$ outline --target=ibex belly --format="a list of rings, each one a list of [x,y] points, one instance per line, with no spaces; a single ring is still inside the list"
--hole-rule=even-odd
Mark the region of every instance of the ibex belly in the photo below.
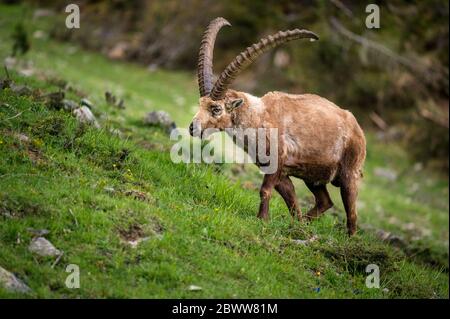
[[[293,136],[288,133],[284,135],[284,163],[283,172],[287,175],[297,177],[314,184],[325,184],[333,181],[338,171],[340,160],[341,160],[344,147],[344,140],[340,134],[320,139],[316,135],[314,140],[307,136]]]

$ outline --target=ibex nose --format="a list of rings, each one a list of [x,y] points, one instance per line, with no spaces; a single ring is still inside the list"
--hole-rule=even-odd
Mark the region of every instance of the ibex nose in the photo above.
[[[192,137],[193,135],[193,123],[191,123],[189,127],[189,132]]]

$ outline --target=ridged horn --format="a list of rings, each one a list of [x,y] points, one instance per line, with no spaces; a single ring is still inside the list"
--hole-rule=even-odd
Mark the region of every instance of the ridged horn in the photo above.
[[[225,18],[219,17],[211,21],[204,33],[201,43],[198,59],[198,81],[200,96],[204,96],[209,95],[212,89],[213,85],[213,57],[214,45],[217,34],[223,26],[232,26]]]
[[[258,42],[248,47],[238,55],[235,58],[224,70],[220,75],[213,88],[210,94],[211,100],[219,100],[223,98],[228,87],[240,72],[247,67],[261,55],[269,50],[286,42],[298,39],[307,38],[318,40],[318,36],[313,32],[306,30],[295,29],[293,30],[281,31],[263,38]]]

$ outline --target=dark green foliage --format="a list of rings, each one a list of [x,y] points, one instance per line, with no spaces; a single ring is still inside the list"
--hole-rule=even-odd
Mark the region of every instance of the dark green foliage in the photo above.
[[[20,22],[15,25],[14,31],[12,35],[13,40],[12,55],[13,56],[26,54],[29,50],[31,45],[28,34],[23,23],[24,22]]]

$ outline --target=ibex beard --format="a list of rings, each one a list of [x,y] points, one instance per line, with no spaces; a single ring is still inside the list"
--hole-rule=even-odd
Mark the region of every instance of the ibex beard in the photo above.
[[[246,93],[228,89],[229,85],[242,69],[246,67],[260,55],[277,45],[291,40],[304,38],[319,39],[314,33],[306,30],[289,30],[264,38],[241,53],[228,65],[213,86],[212,81],[212,55],[215,38],[221,27],[229,24],[224,18],[217,18],[210,23],[204,35],[199,56],[199,70],[198,75],[200,92],[199,109],[190,126],[191,135],[200,137],[205,129],[212,128],[223,130],[230,128],[277,128],[277,166],[275,172],[265,173],[260,191],[261,199],[258,216],[266,221],[269,217],[269,202],[274,188],[281,195],[293,217],[302,220],[302,214],[296,198],[294,186],[290,177],[301,178],[315,197],[315,205],[306,215],[308,220],[317,218],[334,205],[325,186],[329,183],[339,188],[347,217],[347,229],[350,236],[356,232],[357,211],[356,204],[359,183],[366,154],[366,144],[364,134],[353,115],[324,98],[311,94],[294,95],[281,92],[271,92],[259,98]],[[252,139],[237,141],[246,151],[251,145]],[[270,154],[275,143],[266,143],[266,153]],[[255,164],[262,168],[261,162],[256,157]]]

